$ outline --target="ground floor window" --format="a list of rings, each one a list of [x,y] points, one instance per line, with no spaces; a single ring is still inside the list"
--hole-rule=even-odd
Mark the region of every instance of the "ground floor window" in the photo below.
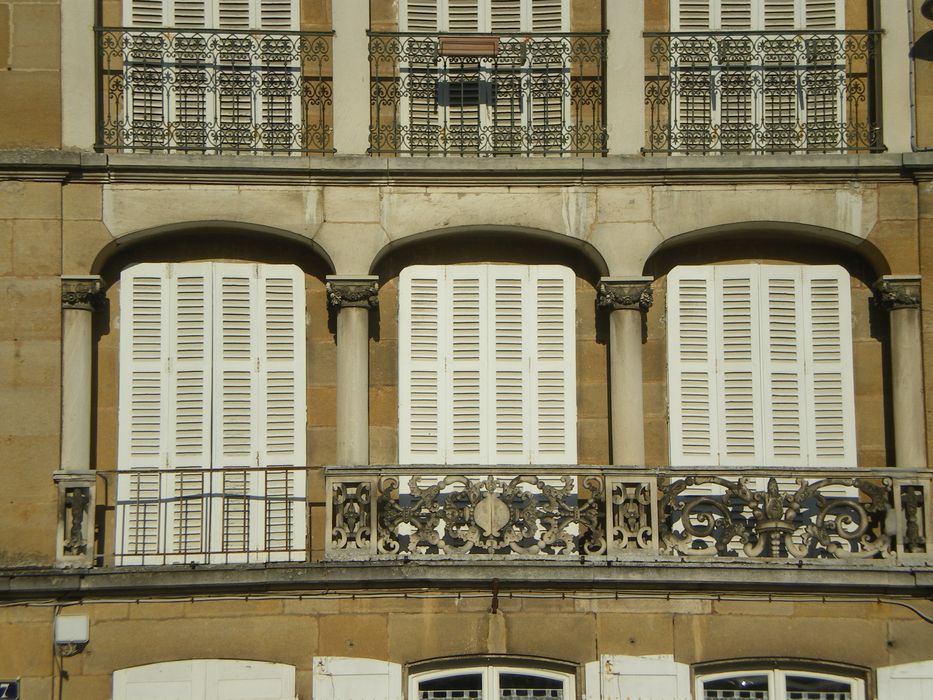
[[[864,685],[861,679],[849,677],[802,671],[776,669],[766,670],[753,669],[739,672],[729,672],[698,676],[696,698],[703,700],[864,700]]]
[[[573,675],[534,669],[499,666],[478,666],[417,674],[412,676],[409,697],[419,700],[509,700],[521,698],[539,698],[555,700],[573,700]]]

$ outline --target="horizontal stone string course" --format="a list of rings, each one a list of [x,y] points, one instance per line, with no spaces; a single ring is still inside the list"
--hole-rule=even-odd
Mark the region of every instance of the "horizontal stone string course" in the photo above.
[[[329,558],[507,556],[560,557],[615,557],[640,556],[761,559],[866,559],[931,558],[930,473],[902,470],[807,471],[806,475],[757,471],[719,473],[709,470],[669,473],[582,469],[576,474],[552,468],[529,473],[483,472],[476,468],[444,473],[416,468],[329,471],[327,478],[328,508],[327,552]]]

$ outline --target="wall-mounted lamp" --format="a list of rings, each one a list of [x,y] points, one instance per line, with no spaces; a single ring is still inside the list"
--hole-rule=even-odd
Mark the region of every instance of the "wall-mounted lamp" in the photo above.
[[[89,641],[89,619],[87,615],[60,615],[55,617],[54,626],[54,641],[60,656],[72,656],[81,652]]]

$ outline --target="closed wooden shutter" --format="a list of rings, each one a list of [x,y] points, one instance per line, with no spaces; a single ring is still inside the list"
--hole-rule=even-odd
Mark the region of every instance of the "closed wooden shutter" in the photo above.
[[[675,268],[669,276],[669,402],[672,464],[681,465],[855,466],[853,378],[848,274],[837,266],[811,266],[725,265]]]
[[[576,401],[574,376],[575,368],[575,278],[571,270],[556,265],[528,268],[529,284],[532,292],[528,299],[534,299],[533,353],[530,359],[531,413],[535,420],[532,444],[532,464],[571,464],[576,462]]]
[[[518,32],[522,30],[523,24],[523,4],[521,0],[490,0],[490,28],[492,32]]]
[[[673,465],[708,465],[717,463],[719,451],[718,409],[716,367],[716,326],[713,267],[677,267],[668,276],[668,404],[671,438],[671,461]]]
[[[575,394],[574,277],[570,269],[554,266],[535,267],[480,265],[440,267],[411,267],[402,272],[400,302],[400,459],[401,463],[482,464],[575,463],[576,457],[576,398]]]
[[[455,33],[465,33],[483,31],[480,20],[481,13],[480,8],[480,0],[447,0],[447,23],[446,30]]]
[[[933,659],[916,662],[877,668],[877,700],[929,700],[933,695]]]
[[[444,269],[439,267],[414,266],[403,270],[400,281],[399,336],[399,461],[403,464],[430,463],[442,464],[447,456],[443,436],[446,431],[446,383],[444,379],[446,338],[443,326],[441,293],[445,287]]]
[[[295,685],[295,668],[289,665],[255,661],[208,659],[198,659],[158,663],[117,670],[113,674],[113,700],[138,700],[142,698],[171,698],[175,700],[228,700],[244,697],[245,692],[250,697],[268,700],[294,700],[296,696]]]
[[[167,0],[132,0],[124,3],[124,22],[127,26],[140,27],[162,27],[166,25],[167,16],[164,12]]]
[[[674,31],[706,31],[714,26],[711,16],[710,0],[672,0],[672,27]]]
[[[447,464],[476,464],[485,462],[487,436],[484,424],[489,401],[487,371],[488,352],[487,339],[487,312],[488,294],[486,269],[481,266],[451,266],[446,268],[446,295],[447,323],[445,328],[447,345],[445,351],[446,369],[445,376],[448,389],[445,411],[449,420],[447,434]]]
[[[438,3],[444,0],[405,0],[401,4],[400,28],[404,31],[433,33],[439,30],[439,18]]]
[[[314,700],[401,700],[403,696],[402,679],[402,670],[399,664],[373,659],[357,657],[324,657],[312,657],[312,692]]]
[[[690,690],[690,665],[675,662],[672,655],[638,656],[624,656],[604,655],[600,657],[602,671],[601,678],[602,684],[600,697],[604,700],[630,700],[636,698],[654,698],[668,700],[687,700],[692,697]]]
[[[849,276],[841,268],[834,266],[803,268],[803,288],[806,305],[804,322],[808,401],[808,424],[812,428],[810,436],[810,461],[815,466],[856,466],[856,451],[854,429],[854,403]]]
[[[717,0],[671,0],[672,31],[702,31],[726,29],[743,30],[779,30],[820,29],[833,30],[843,28],[844,0]]]
[[[556,32],[567,31],[566,20],[568,14],[565,0],[531,0],[531,23],[530,30],[536,32]]]

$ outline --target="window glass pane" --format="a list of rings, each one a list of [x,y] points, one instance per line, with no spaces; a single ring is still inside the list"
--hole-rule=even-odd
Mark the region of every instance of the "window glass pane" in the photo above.
[[[418,682],[418,700],[467,700],[471,699],[482,700],[482,674],[475,673],[454,675]]]
[[[852,694],[851,682],[808,676],[786,676],[786,696],[788,700],[851,700]]]
[[[512,700],[518,698],[543,698],[560,700],[564,698],[564,685],[561,680],[531,675],[512,673],[502,673],[499,677],[500,700]]]
[[[746,675],[738,675],[726,678],[705,681],[703,685],[704,691],[704,700],[769,700],[768,676],[759,674],[750,674]]]

